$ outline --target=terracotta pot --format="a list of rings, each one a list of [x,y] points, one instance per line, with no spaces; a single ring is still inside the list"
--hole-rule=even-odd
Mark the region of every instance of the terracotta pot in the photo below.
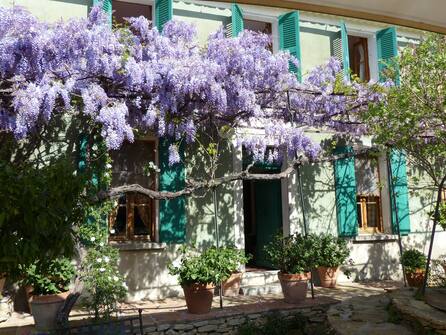
[[[231,275],[227,280],[222,283],[223,285],[223,296],[238,296],[239,294],[243,273],[239,272],[231,274]]]
[[[61,307],[64,303],[70,292],[63,292],[63,293],[48,295],[35,295],[31,297],[31,312],[33,316],[35,322],[35,326],[36,330],[41,331],[45,331],[52,330],[57,328],[56,319],[57,313]]]
[[[421,287],[423,284],[424,280],[425,270],[423,269],[416,269],[416,271],[412,272],[410,272],[406,271],[405,274],[407,282],[410,287]]]
[[[188,312],[192,314],[204,314],[209,313],[211,309],[215,286],[212,284],[208,284],[195,283],[187,285],[182,285],[183,289],[187,306]]]
[[[307,290],[308,282],[309,278],[311,278],[311,273],[291,274],[286,274],[279,271],[278,276],[284,297],[285,302],[294,304],[299,303],[306,299]]]
[[[320,286],[326,288],[334,288],[336,287],[338,274],[339,272],[338,267],[322,267],[322,266],[317,268],[317,271],[319,276],[320,282]]]
[[[446,272],[446,264],[442,264],[442,266],[444,270],[445,274]]]

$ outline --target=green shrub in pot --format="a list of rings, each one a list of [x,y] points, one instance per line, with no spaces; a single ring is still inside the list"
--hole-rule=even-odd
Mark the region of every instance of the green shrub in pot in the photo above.
[[[307,291],[307,286],[308,280],[311,276],[311,271],[316,264],[319,240],[317,236],[313,234],[305,236],[298,234],[288,236],[277,235],[272,242],[265,247],[266,254],[269,261],[279,270],[278,277],[280,281],[285,302],[292,303],[298,303],[305,299]]]
[[[350,252],[347,241],[330,234],[322,234],[318,236],[316,263],[317,261],[317,270],[319,277],[321,286],[332,288],[336,287],[339,267],[346,262],[349,256]]]
[[[421,252],[415,249],[409,249],[404,251],[401,258],[401,262],[404,268],[404,272],[409,286],[412,287],[421,287],[424,281],[425,271],[426,264],[427,260],[426,256]]]
[[[169,265],[169,273],[178,277],[180,284],[183,288],[189,312],[196,314],[203,314],[209,312],[211,307],[214,288],[218,284],[228,279],[232,273],[238,269],[240,262],[245,261],[242,253],[232,248],[218,248],[212,247],[200,253],[196,249],[185,246],[180,249],[181,255],[180,260]]]

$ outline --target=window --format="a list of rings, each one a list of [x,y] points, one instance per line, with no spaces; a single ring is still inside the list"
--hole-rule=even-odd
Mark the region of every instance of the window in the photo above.
[[[244,25],[244,29],[262,33],[269,35],[271,38],[272,34],[272,24],[268,22],[257,21],[255,20],[244,19],[243,21]],[[272,41],[268,48],[272,51],[273,50]]]
[[[146,240],[155,241],[156,233],[156,229],[155,225],[156,219],[156,215],[155,201],[147,196],[135,193],[130,193],[120,198],[117,205],[111,214],[109,218],[110,240]],[[125,143],[120,150],[112,152],[111,156],[113,160],[111,187],[133,184],[138,184],[144,187],[152,189],[156,189],[156,176],[153,172],[149,174],[146,168],[149,162],[155,162],[156,142],[152,140],[138,140],[133,143]]]
[[[382,218],[381,199],[380,177],[379,170],[378,160],[376,157],[372,157],[365,155],[355,157],[355,173],[357,189],[357,213],[359,230],[364,233],[374,233],[383,232]]]
[[[350,66],[352,73],[356,75],[363,81],[369,82],[370,76],[368,48],[368,42],[367,38],[352,36],[348,35],[349,53],[349,58]]]
[[[126,24],[125,17],[136,17],[143,16],[150,20],[151,22],[152,18],[152,6],[144,4],[130,2],[124,1],[113,1],[113,15],[114,21],[118,24]]]

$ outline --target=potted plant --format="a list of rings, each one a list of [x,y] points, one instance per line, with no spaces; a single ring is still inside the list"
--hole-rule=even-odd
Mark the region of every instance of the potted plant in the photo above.
[[[427,259],[425,255],[421,252],[415,249],[409,249],[404,251],[402,255],[401,262],[404,268],[405,275],[409,286],[412,287],[421,287],[423,284],[425,274],[425,270]]]
[[[179,276],[179,282],[183,289],[187,306],[189,313],[196,314],[207,314],[211,309],[215,285],[228,279],[231,274],[230,270],[226,263],[226,253],[225,249],[212,247],[206,250],[202,253],[198,253],[193,249],[185,246],[181,248],[181,257],[178,264],[173,263],[169,265],[169,274]]]
[[[75,274],[75,269],[70,260],[66,258],[60,258],[49,261],[38,261],[25,269],[23,284],[26,286],[32,286],[33,290],[31,300],[31,312],[34,318],[36,330],[45,331],[56,328],[56,318],[58,310],[64,303],[69,293],[68,287]]]
[[[336,287],[339,270],[339,266],[345,263],[350,253],[346,239],[338,238],[330,234],[323,234],[318,236],[317,255],[317,270],[320,281],[320,287],[332,288]]]
[[[298,303],[302,301],[306,298],[308,281],[311,277],[311,270],[315,264],[315,250],[317,239],[315,235],[309,235],[305,237],[299,234],[286,237],[279,235],[269,244],[265,248],[266,253],[269,260],[279,271],[278,276],[283,292],[285,302],[290,303]]]
[[[231,273],[229,278],[222,282],[223,294],[225,296],[237,296],[239,293],[243,274],[240,270],[240,267],[248,262],[251,256],[246,256],[242,250],[239,250],[232,247],[227,247],[220,250],[223,255],[224,262],[220,266],[226,267],[228,272]]]

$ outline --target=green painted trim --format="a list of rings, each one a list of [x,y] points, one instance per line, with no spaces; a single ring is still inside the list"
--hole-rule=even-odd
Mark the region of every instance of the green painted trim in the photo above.
[[[408,196],[409,194],[407,180],[406,161],[404,152],[392,149],[388,158],[390,162],[391,175],[389,177],[389,184],[391,208],[391,216],[392,230],[395,235],[398,231],[397,222],[399,222],[400,234],[404,236],[410,234],[410,221],[409,200]],[[395,194],[395,200],[394,197],[394,192]],[[395,201],[396,203],[396,209],[395,206]]]
[[[92,6],[94,6],[100,3],[102,3],[102,8],[106,13],[109,19],[110,26],[112,23],[112,0],[92,0]]]
[[[350,69],[349,56],[348,35],[347,29],[344,21],[340,21],[341,36],[342,50],[342,54],[343,60],[342,58],[343,64],[342,63],[345,80],[349,80],[350,78]]]
[[[398,66],[396,59],[398,55],[397,36],[396,27],[390,27],[376,32],[377,48],[377,53],[379,76],[379,80],[382,82],[386,80],[385,76],[383,76],[383,71],[389,66],[395,67],[396,71],[396,83],[398,86],[400,82],[400,78]]]
[[[237,4],[233,3],[231,6],[232,16],[231,14],[232,33],[231,31],[232,37],[237,37],[244,29],[243,12],[241,8]]]
[[[334,163],[335,189],[337,214],[338,230],[339,236],[346,237],[350,237],[357,236],[358,232],[358,221],[357,214],[356,193],[355,162],[354,157],[349,157],[336,160]],[[353,152],[353,148],[349,146],[337,148],[335,151],[336,154],[347,153]]]
[[[165,23],[166,23],[171,20],[172,20],[173,14],[173,7],[172,0],[156,0],[155,3],[155,20],[156,28],[157,26],[159,32],[162,32]]]
[[[171,243],[184,243],[186,236],[186,225],[187,221],[186,214],[186,198],[184,196],[169,200],[159,200],[159,238],[160,242]],[[185,187],[184,149],[183,147],[180,147],[180,155],[182,162],[169,167],[169,155],[168,151],[169,147],[172,143],[171,139],[164,138],[160,138],[158,147],[159,157],[159,166],[161,171],[159,177],[159,191],[179,191]]]
[[[300,32],[299,15],[299,11],[294,11],[281,15],[278,19],[279,29],[280,49],[289,51],[291,55],[298,59],[299,63],[301,62]],[[303,81],[302,80],[301,66],[297,67],[290,62],[289,67],[290,71],[296,74],[299,81]]]

